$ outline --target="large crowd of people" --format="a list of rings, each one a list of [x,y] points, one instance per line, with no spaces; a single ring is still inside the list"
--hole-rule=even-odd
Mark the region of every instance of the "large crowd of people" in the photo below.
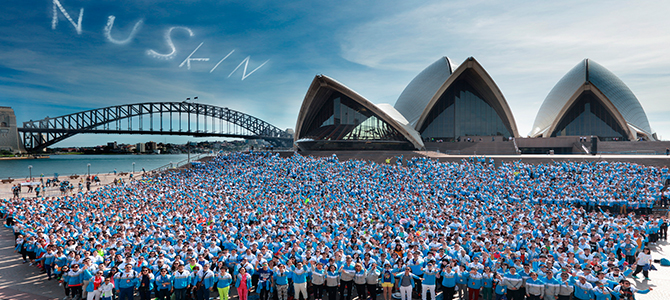
[[[397,159],[392,163],[381,164],[356,160],[340,161],[336,157],[316,158],[294,155],[286,159],[269,153],[229,153],[184,170],[167,172],[66,196],[1,199],[0,210],[16,237],[16,250],[28,264],[43,269],[45,280],[59,279],[67,299],[132,299],[136,293],[143,299],[228,299],[233,295],[246,300],[251,292],[261,300],[278,299],[353,300],[402,298],[443,299],[483,300],[634,299],[634,294],[650,292],[630,285],[639,283],[637,275],[642,272],[647,281],[654,264],[648,247],[667,237],[667,217],[650,216],[651,208],[670,194],[662,188],[669,169],[615,162],[558,162],[534,165],[514,161],[495,165],[491,159],[476,157],[457,163],[442,163],[426,158]]]

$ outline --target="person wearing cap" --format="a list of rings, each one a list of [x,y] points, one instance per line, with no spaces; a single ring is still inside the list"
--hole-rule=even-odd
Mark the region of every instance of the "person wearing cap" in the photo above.
[[[611,300],[612,298],[612,289],[611,289],[605,285],[600,281],[597,281],[595,285],[593,292],[595,299],[596,300]]]
[[[564,270],[560,275],[558,292],[557,300],[570,300],[573,292],[574,292],[574,280],[566,270]]]
[[[393,271],[391,268],[391,264],[387,262],[384,266],[384,269],[381,274],[381,281],[383,296],[383,300],[392,300],[392,293],[394,285],[394,276]]]
[[[173,278],[168,272],[167,268],[161,268],[159,271],[157,276],[155,276],[156,296],[158,300],[169,300],[171,295],[171,291],[173,284]]]
[[[543,280],[545,284],[544,293],[544,298],[542,299],[549,300],[553,300],[557,299],[560,287],[560,283],[554,276],[554,272],[550,269],[546,271],[544,276],[542,278],[542,282]]]
[[[612,289],[627,276],[631,274],[633,270],[631,269],[626,270],[625,272],[621,273],[619,267],[615,266],[610,269],[610,272],[605,275],[605,279],[606,279],[610,282],[614,282],[614,286],[610,284],[610,288],[612,288]]]
[[[184,264],[179,264],[176,271],[172,274],[173,278],[173,291],[175,296],[175,300],[185,300],[187,291],[190,286],[191,282],[191,272],[185,268]]]
[[[635,257],[636,252],[637,254],[638,246],[629,238],[631,237],[626,237],[624,241],[619,247],[623,252],[625,256],[626,261],[629,265],[633,265],[635,262],[636,258]]]

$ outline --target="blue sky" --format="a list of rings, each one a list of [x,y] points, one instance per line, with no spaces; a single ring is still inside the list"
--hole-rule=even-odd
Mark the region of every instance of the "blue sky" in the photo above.
[[[53,0],[7,1],[0,15],[0,106],[13,106],[19,122],[118,104],[151,101],[181,101],[188,97],[199,96],[199,102],[229,107],[256,116],[281,128],[293,128],[302,99],[315,74],[324,74],[334,78],[376,103],[393,103],[407,83],[426,66],[444,55],[459,63],[469,56],[476,57],[497,83],[514,113],[520,133],[529,134],[536,113],[548,92],[561,77],[584,58],[593,59],[620,77],[636,95],[647,113],[652,128],[664,139],[670,139],[670,110],[666,96],[670,88],[670,58],[666,55],[670,45],[670,21],[666,16],[670,3],[662,1],[452,1],[165,1],[57,0],[76,25],[82,8],[81,32],[56,7],[58,23],[53,29]],[[95,145],[113,141],[132,143],[151,139],[170,142],[183,142],[187,137],[165,137],[82,135],[61,142],[58,146]],[[209,61],[191,61],[191,69],[179,65],[200,45],[192,57],[209,58]],[[248,56],[249,62],[245,80],[241,67],[229,77],[230,73]],[[173,27],[170,36],[175,50],[172,56],[165,34]],[[106,35],[111,15],[115,21]],[[232,51],[212,72],[212,67]],[[161,55],[149,55],[151,50]]]

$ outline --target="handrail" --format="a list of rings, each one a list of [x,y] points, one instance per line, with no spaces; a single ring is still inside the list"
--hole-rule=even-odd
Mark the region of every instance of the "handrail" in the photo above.
[[[218,154],[214,153],[202,153],[192,157],[191,157],[175,163],[169,163],[167,164],[151,170],[151,172],[160,172],[181,167],[193,161],[196,161],[204,157],[215,156]]]

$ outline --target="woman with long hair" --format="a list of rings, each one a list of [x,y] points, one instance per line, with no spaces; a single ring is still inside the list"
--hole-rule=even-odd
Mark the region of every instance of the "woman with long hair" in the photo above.
[[[363,300],[367,299],[366,292],[366,271],[363,267],[361,263],[356,263],[355,267],[354,268],[354,282],[358,296],[358,300]]]
[[[340,273],[337,269],[337,265],[330,265],[326,274],[326,287],[328,294],[329,300],[336,300],[338,287],[340,283]]]
[[[387,263],[384,267],[384,270],[381,275],[381,283],[383,291],[383,300],[392,300],[392,295],[394,284],[394,275],[391,268],[391,264]]]
[[[236,286],[238,294],[239,300],[247,300],[249,289],[250,289],[252,285],[251,280],[251,275],[248,274],[246,268],[242,267],[239,268],[239,272],[237,275]]]
[[[652,258],[650,248],[646,247],[637,255],[636,262],[636,268],[632,275],[633,278],[638,278],[637,275],[641,270],[645,278],[645,280],[649,280],[649,270],[651,267],[652,262]]]

